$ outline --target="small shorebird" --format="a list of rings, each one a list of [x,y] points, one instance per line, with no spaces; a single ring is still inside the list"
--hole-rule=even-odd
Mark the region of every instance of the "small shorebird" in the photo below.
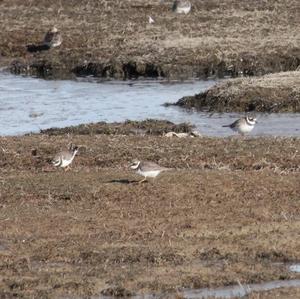
[[[34,53],[35,52],[45,51],[50,49],[53,48],[60,46],[62,42],[62,37],[60,33],[56,27],[53,27],[52,29],[47,32],[42,42],[41,42],[37,44],[30,44],[26,46],[28,52]]]
[[[57,167],[60,167],[65,168],[65,171],[69,169],[70,168],[69,166],[72,162],[74,158],[78,151],[78,147],[71,144],[71,145],[69,149],[70,150],[62,151],[56,154],[52,161],[52,164]]]
[[[138,182],[141,183],[147,180],[147,177],[151,177],[154,178],[160,174],[163,171],[172,170],[169,168],[162,167],[157,164],[153,162],[148,161],[144,161],[134,160],[130,166],[130,168],[134,170],[145,178]]]
[[[149,24],[151,24],[155,23],[154,19],[150,16],[149,17]]]
[[[47,32],[45,36],[43,41],[43,45],[47,46],[50,48],[52,48],[60,46],[62,42],[62,37],[60,33],[56,27],[53,27],[52,29]]]
[[[175,0],[172,8],[173,12],[180,13],[188,14],[189,13],[191,9],[191,5],[190,1],[186,0]]]
[[[231,124],[227,125],[223,125],[223,127],[228,127],[242,135],[243,135],[252,131],[257,121],[255,117],[247,116],[237,120]]]

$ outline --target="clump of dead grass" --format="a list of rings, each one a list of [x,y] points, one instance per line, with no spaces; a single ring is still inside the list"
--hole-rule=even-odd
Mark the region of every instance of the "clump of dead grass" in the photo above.
[[[300,112],[300,71],[294,72],[286,72],[258,77],[230,79],[216,85],[204,92],[193,96],[184,97],[178,101],[175,105],[186,108],[194,108],[200,110],[205,110],[223,112],[235,111],[246,112],[251,112],[255,111],[260,112]]]
[[[139,135],[143,136],[148,135],[162,135],[167,132],[188,133],[192,131],[193,126],[186,123],[177,124],[164,120],[160,120],[149,119],[142,121],[130,121],[130,120],[120,123],[108,123],[102,122],[62,128],[52,128],[44,130],[40,130],[42,134],[46,134],[51,136],[56,135],[72,134],[79,135],[103,134],[108,135]]]

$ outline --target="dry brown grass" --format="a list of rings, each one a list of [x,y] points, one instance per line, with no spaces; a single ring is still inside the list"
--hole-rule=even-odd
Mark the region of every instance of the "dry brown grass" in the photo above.
[[[174,104],[180,106],[187,108],[195,108],[199,110],[205,110],[222,112],[229,111],[240,111],[245,112],[249,111],[268,112],[300,112],[300,71],[293,72],[285,72],[267,75],[260,77],[254,77],[229,79],[216,85],[204,92],[193,96],[184,97]]]
[[[175,290],[179,287],[197,288],[201,287],[256,282],[297,277],[288,271],[283,263],[299,260],[300,245],[298,235],[300,227],[299,192],[300,168],[299,139],[286,138],[230,139],[201,138],[175,139],[153,136],[92,135],[53,136],[41,135],[0,138],[1,156],[0,180],[1,188],[0,200],[1,212],[0,255],[1,294],[30,297],[51,298],[63,295],[88,295],[113,292],[123,293]],[[164,166],[176,168],[171,172],[163,174],[154,181],[140,185],[126,182],[140,179],[127,170],[128,162],[137,157],[154,161]],[[47,163],[56,151],[63,148],[71,141],[80,146],[80,152],[70,172],[54,169]],[[37,153],[32,154],[32,149],[37,149]]]
[[[166,1],[162,4],[158,1],[97,1],[61,0],[43,1],[33,0],[25,2],[20,0],[2,0],[0,4],[0,54],[7,58],[18,58],[18,63],[14,62],[16,72],[27,72],[47,76],[52,74],[58,76],[69,75],[73,72],[84,75],[110,76],[119,78],[144,75],[151,76],[162,76],[173,78],[232,74],[257,74],[287,70],[295,70],[299,65],[300,56],[299,43],[299,4],[298,0],[280,1],[261,1],[233,0],[227,1],[210,0],[192,1],[194,6],[192,13],[186,16],[176,15],[171,12],[171,1]],[[26,55],[25,45],[40,41],[45,33],[54,23],[63,32],[64,42],[60,48],[42,54]],[[149,14],[156,20],[152,26],[147,23]]]
[[[95,134],[118,135],[138,135],[142,136],[147,135],[162,135],[168,132],[187,133],[191,133],[193,129],[192,125],[186,123],[176,124],[163,120],[147,119],[143,121],[132,121],[128,120],[122,123],[111,123],[101,122],[68,127],[62,128],[52,128],[40,131],[48,135],[62,135],[66,134],[85,135]]]

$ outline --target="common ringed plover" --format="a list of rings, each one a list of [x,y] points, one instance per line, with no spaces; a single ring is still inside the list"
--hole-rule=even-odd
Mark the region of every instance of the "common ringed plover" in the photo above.
[[[62,42],[62,38],[60,33],[58,32],[57,28],[53,27],[52,29],[47,32],[42,42],[41,42],[37,44],[32,44],[26,45],[27,51],[32,53],[37,52],[49,50],[49,49],[60,46]]]
[[[159,165],[153,162],[148,161],[144,161],[134,160],[130,166],[130,168],[134,170],[140,175],[145,176],[143,177],[145,178],[138,182],[141,183],[147,180],[147,177],[155,178],[157,176],[163,171],[171,170],[170,168],[166,168]]]
[[[243,135],[252,131],[254,127],[257,122],[256,118],[251,116],[247,116],[237,120],[231,124],[227,125],[223,125],[223,127],[228,127],[242,135]]]
[[[45,36],[43,41],[43,45],[47,46],[50,48],[52,48],[60,46],[62,42],[62,37],[60,33],[56,27],[53,27],[52,29],[47,32]]]
[[[191,2],[187,0],[175,0],[172,8],[173,12],[180,13],[188,14],[190,12],[191,8]]]
[[[154,19],[150,16],[149,17],[148,21],[150,25],[151,24],[155,23]]]
[[[78,147],[71,144],[71,145],[69,149],[70,150],[62,151],[56,154],[52,161],[52,164],[57,167],[61,167],[66,169],[64,170],[67,170],[69,167],[78,151]],[[65,168],[66,166],[68,168]]]

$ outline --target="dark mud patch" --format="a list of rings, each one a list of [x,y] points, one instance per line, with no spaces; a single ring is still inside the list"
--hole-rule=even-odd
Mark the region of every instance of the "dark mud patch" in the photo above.
[[[191,59],[193,52],[186,51],[186,61],[180,57],[176,57],[179,61],[174,65],[163,61],[158,64],[156,62],[159,58],[152,53],[147,56],[153,57],[146,62],[142,61],[138,58],[134,61],[130,61],[130,57],[126,58],[126,62],[118,61],[115,58],[106,62],[85,62],[81,63],[81,57],[73,57],[73,61],[68,57],[58,58],[60,59],[47,57],[30,59],[26,58],[20,58],[12,60],[8,69],[11,73],[18,75],[27,75],[47,79],[73,79],[77,77],[86,77],[91,76],[96,78],[126,80],[149,78],[173,80],[185,80],[193,78],[198,78],[202,79],[211,78],[217,78],[260,75],[274,72],[285,71],[294,71],[300,66],[300,52],[296,59],[292,52],[291,57],[285,53],[279,53],[277,58],[281,57],[280,62],[275,63],[262,52],[259,57],[248,57],[247,53],[241,53],[238,58],[225,60],[209,55],[201,60],[196,62]],[[47,54],[38,54],[41,56]],[[176,56],[181,54],[175,53]],[[243,61],[242,65],[239,61]]]
[[[150,135],[162,135],[167,132],[186,133],[191,133],[193,128],[194,127],[186,123],[176,124],[169,121],[163,120],[159,120],[150,119],[143,121],[130,121],[130,120],[120,123],[107,123],[103,122],[88,124],[83,124],[81,125],[62,128],[52,128],[44,130],[41,130],[40,134],[55,135],[62,135],[66,134],[83,135],[99,134],[112,135],[137,135],[141,136]]]
[[[150,63],[141,63],[129,61],[128,63],[119,64],[113,61],[105,64],[97,63],[90,63],[79,65],[72,69],[72,73],[79,77],[93,76],[103,78],[120,78],[125,80],[128,79],[136,79],[141,77],[152,78],[161,78],[166,77],[162,66],[158,66],[154,64]]]
[[[76,61],[65,62],[63,66],[61,61],[50,60],[45,57],[45,58],[29,61],[26,59],[19,59],[12,61],[8,69],[12,74],[23,75],[21,74],[47,79],[73,79],[77,77],[93,77],[107,79],[116,79],[129,80],[141,78],[153,78],[157,79],[166,77],[162,65],[158,66],[150,62],[145,64],[143,63],[129,61],[125,63],[117,62],[115,60],[107,62],[85,62],[82,64],[77,65]],[[174,79],[178,77],[173,74]],[[79,56],[77,59],[80,60]]]
[[[101,295],[105,296],[107,298],[112,297],[110,298],[121,297],[130,297],[130,298],[135,296],[136,294],[133,292],[126,289],[122,287],[110,287],[101,291]]]
[[[227,80],[216,85],[204,92],[193,96],[184,97],[174,104],[165,104],[168,105],[174,105],[188,109],[193,108],[202,111],[202,110],[214,112],[230,112],[234,111],[241,112],[265,112],[269,113],[274,112],[300,112],[300,71],[294,72],[286,72],[263,76],[264,77],[244,78],[240,78]]]

